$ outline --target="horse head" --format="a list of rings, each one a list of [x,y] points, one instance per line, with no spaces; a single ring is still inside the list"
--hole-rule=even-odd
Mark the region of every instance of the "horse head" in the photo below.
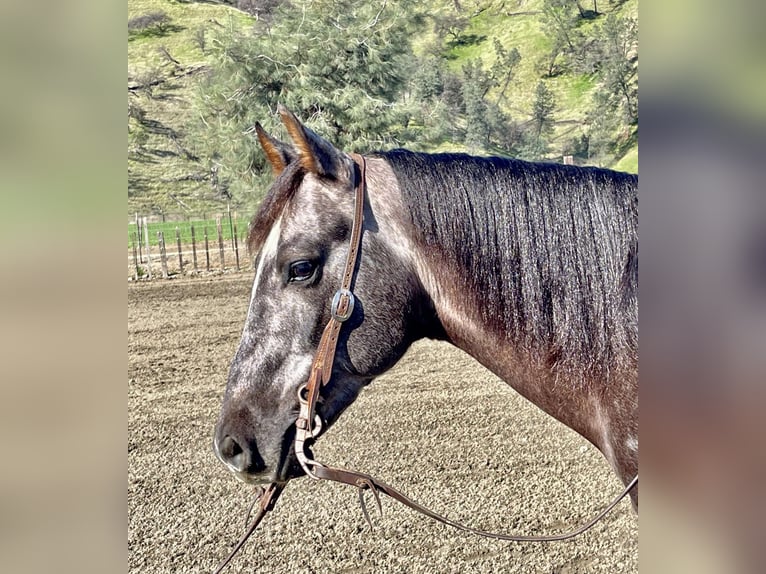
[[[332,297],[341,283],[354,215],[354,191],[363,174],[353,158],[300,123],[292,113],[280,106],[279,113],[293,143],[285,144],[266,134],[259,124],[255,130],[276,178],[250,225],[248,243],[256,269],[248,312],[240,342],[232,362],[214,440],[214,452],[240,480],[253,484],[287,480],[302,473],[294,455],[295,423],[299,410],[299,389],[305,384],[324,328],[330,318]],[[402,207],[397,203],[396,180],[383,161],[370,160],[367,181],[377,197],[365,197],[361,245],[352,286],[356,304],[340,332],[330,381],[323,387],[317,412],[327,429],[372,379],[390,368],[416,339],[425,335],[436,316],[402,240],[404,219],[391,216]]]

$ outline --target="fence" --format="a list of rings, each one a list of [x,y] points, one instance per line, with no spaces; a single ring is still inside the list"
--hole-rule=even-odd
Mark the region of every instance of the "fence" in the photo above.
[[[141,279],[168,278],[178,275],[248,270],[252,268],[244,246],[247,229],[248,218],[240,218],[236,212],[229,211],[209,219],[191,219],[179,221],[152,221],[153,217],[136,215],[128,225],[128,265],[129,277],[135,280]]]

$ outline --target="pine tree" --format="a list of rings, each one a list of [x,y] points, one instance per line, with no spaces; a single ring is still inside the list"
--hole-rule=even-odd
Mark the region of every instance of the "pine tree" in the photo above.
[[[570,0],[543,0],[541,23],[545,34],[551,43],[551,48],[548,56],[544,59],[545,67],[544,74],[550,78],[564,71],[562,65],[567,65],[571,56],[577,53],[582,43],[582,36],[576,26],[578,21],[581,17],[579,11],[575,9],[575,3]]]
[[[215,53],[216,63],[200,90],[197,106],[200,122],[197,128],[198,153],[204,157],[219,156],[219,181],[230,181],[233,196],[250,194],[253,187],[261,187],[261,174],[267,174],[264,157],[248,132],[257,120],[278,137],[285,137],[274,113],[277,103],[286,105],[311,127],[344,149],[361,151],[401,145],[407,122],[407,110],[402,97],[413,59],[410,42],[412,28],[419,23],[416,3],[410,0],[391,0],[382,4],[356,0],[298,0],[280,5],[268,29],[262,24],[244,33],[225,28],[216,38],[208,40],[208,49]]]
[[[521,55],[516,47],[508,51],[503,47],[499,40],[495,37],[493,45],[496,55],[496,61],[492,68],[492,75],[494,82],[500,89],[496,99],[499,105],[505,97],[507,89],[515,74],[516,68],[521,60]]]
[[[462,94],[465,106],[465,118],[466,124],[465,143],[473,153],[484,149],[488,146],[489,126],[487,119],[487,104],[484,98],[492,85],[491,80],[479,63],[471,62],[463,66]]]
[[[540,81],[537,86],[532,111],[532,120],[534,128],[534,133],[537,139],[544,138],[550,135],[553,129],[553,113],[556,107],[555,98],[553,94],[547,87],[543,81]]]

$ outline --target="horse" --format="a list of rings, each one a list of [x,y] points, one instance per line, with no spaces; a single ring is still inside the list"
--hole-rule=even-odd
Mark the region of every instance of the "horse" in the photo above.
[[[637,176],[604,169],[457,154],[424,154],[400,149],[361,156],[345,153],[301,123],[293,113],[280,105],[278,111],[291,141],[282,143],[256,124],[254,131],[276,178],[249,225],[247,242],[255,270],[249,305],[239,345],[232,361],[212,446],[216,455],[238,479],[249,484],[283,483],[307,473],[295,454],[296,428],[301,399],[324,328],[337,311],[330,302],[343,274],[354,220],[355,193],[364,179],[363,216],[351,287],[355,303],[339,329],[331,368],[315,409],[323,434],[374,379],[393,367],[414,341],[424,338],[448,341],[472,356],[528,400],[587,439],[599,450],[625,485],[638,473]],[[638,511],[638,484],[629,493]]]

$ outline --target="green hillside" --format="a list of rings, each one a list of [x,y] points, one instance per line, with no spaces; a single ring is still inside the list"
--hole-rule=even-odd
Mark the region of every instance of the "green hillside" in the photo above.
[[[210,186],[210,164],[196,153],[187,128],[196,118],[193,105],[199,80],[207,71],[212,61],[210,51],[202,51],[198,37],[208,37],[211,30],[224,27],[243,27],[252,22],[253,18],[228,6],[211,3],[182,3],[169,0],[128,0],[128,20],[163,11],[171,20],[164,30],[149,30],[144,33],[129,34],[128,45],[128,172],[129,176],[128,213],[194,212],[215,209],[217,201],[207,191]]]
[[[399,69],[379,72],[396,75],[403,84],[395,99],[400,114],[340,136],[327,130],[318,115],[317,130],[342,145],[362,150],[399,144],[416,149],[508,154],[560,162],[563,155],[575,155],[575,161],[637,172],[637,125],[620,124],[601,126],[599,149],[593,121],[598,122],[598,74],[571,69],[562,57],[549,67],[553,42],[544,11],[560,9],[554,0],[480,1],[433,0],[418,3],[392,2],[399,7],[414,6],[412,20],[402,24],[413,44],[410,57],[402,49],[395,54]],[[189,216],[224,209],[227,202],[244,212],[255,207],[241,190],[257,186],[258,157],[251,156],[249,136],[242,135],[256,118],[269,127],[268,109],[251,105],[241,92],[259,88],[252,78],[262,70],[252,65],[253,53],[247,51],[254,41],[264,46],[284,46],[285,58],[290,57],[289,38],[276,39],[269,36],[285,29],[297,37],[313,24],[306,22],[279,23],[280,14],[289,14],[290,6],[321,8],[323,0],[281,6],[275,1],[235,2],[255,14],[215,1],[128,0],[129,35],[128,44],[128,214],[185,214]],[[470,133],[477,114],[491,116],[495,107],[510,132],[530,132],[541,88],[550,100],[550,110],[537,131],[545,134],[545,145],[532,149],[521,138],[505,141],[502,127],[471,144]],[[581,15],[572,33],[582,43],[604,29],[609,15],[637,17],[637,0],[577,4]],[[497,45],[505,54],[516,48],[520,57],[506,86]],[[307,94],[299,95],[283,85],[297,114],[311,106],[310,80],[306,80]],[[371,1],[369,9],[347,0],[342,9],[372,21],[379,4]],[[463,98],[457,108],[445,109],[449,82],[460,80]],[[433,81],[431,61],[440,67],[438,95],[422,101],[423,86]],[[468,91],[474,81],[486,87],[478,97],[483,107],[472,109]],[[336,96],[316,87],[318,106],[328,109]],[[297,57],[311,60],[310,46],[298,46]],[[379,141],[368,134],[390,129]],[[590,137],[590,147],[583,152],[583,135]],[[406,127],[392,127],[403,117]],[[334,25],[342,29],[341,13]],[[241,77],[236,61],[245,66]],[[343,121],[356,121],[351,113]],[[366,116],[378,116],[373,108]]]
[[[544,0],[519,0],[515,2],[478,1],[461,4],[472,7],[471,16],[461,36],[464,40],[448,51],[450,68],[458,72],[467,60],[480,59],[488,69],[496,63],[496,55],[492,47],[492,41],[497,38],[506,49],[516,47],[523,56],[514,74],[513,85],[507,92],[503,107],[513,115],[528,116],[533,105],[536,84],[541,80],[540,65],[551,49],[551,39],[546,37],[541,20]],[[587,113],[594,108],[593,93],[598,78],[587,74],[564,73],[544,79],[552,92],[557,105],[554,114],[554,132],[551,137],[552,151],[546,158],[555,161],[561,161],[561,156],[570,153],[567,140],[582,134],[584,125],[588,122]],[[637,128],[612,135],[614,140],[621,140],[619,152],[613,157],[605,158],[591,157],[578,162],[637,173],[638,169]],[[638,19],[638,1],[618,1],[595,3],[569,3],[597,7],[602,11],[599,17],[583,20],[576,29],[586,37],[610,14]],[[439,6],[435,13],[451,11],[453,2],[432,3]],[[445,144],[437,149],[460,150],[465,146]],[[431,35],[417,43],[420,49],[434,39]],[[492,10],[499,5],[503,8]]]

